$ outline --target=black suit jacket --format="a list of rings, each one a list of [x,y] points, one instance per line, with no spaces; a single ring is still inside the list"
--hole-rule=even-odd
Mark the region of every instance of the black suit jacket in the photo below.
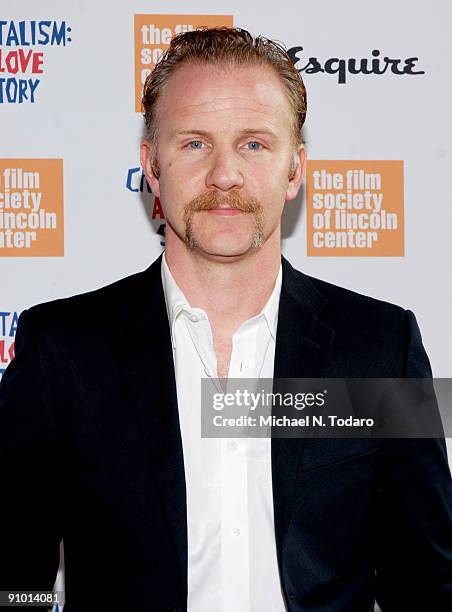
[[[129,612],[187,610],[187,545],[185,477],[170,336],[158,260],[144,271],[87,294],[34,307],[21,314],[16,336],[16,356],[5,373],[0,388],[0,589],[51,590],[58,569],[59,541],[64,537],[67,612],[102,610]],[[276,544],[281,579],[290,612],[372,612],[375,595],[384,612],[452,610],[452,503],[450,477],[443,440],[372,440],[273,439],[272,468]],[[410,312],[306,276],[283,261],[283,280],[279,310],[274,377],[427,377],[432,375],[414,316]]]

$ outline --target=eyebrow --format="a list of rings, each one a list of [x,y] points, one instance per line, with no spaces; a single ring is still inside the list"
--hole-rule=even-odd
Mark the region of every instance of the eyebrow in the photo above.
[[[275,132],[271,130],[263,128],[255,128],[257,129],[250,128],[245,129],[240,131],[240,135],[264,135],[273,137],[277,136]],[[195,129],[191,130],[183,129],[185,130],[176,130],[173,132],[173,136],[190,135],[200,135],[208,137],[212,135],[212,133],[208,131]]]

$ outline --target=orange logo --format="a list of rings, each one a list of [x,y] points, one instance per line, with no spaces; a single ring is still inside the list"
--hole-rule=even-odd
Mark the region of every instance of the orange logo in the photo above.
[[[63,159],[0,159],[0,256],[7,257],[64,256],[63,188]]]
[[[306,201],[307,205],[307,256],[404,256],[404,192],[403,161],[315,160],[308,162],[307,171]]]
[[[141,100],[143,85],[147,76],[151,72],[163,53],[168,47],[173,36],[180,33],[206,27],[232,27],[234,18],[230,15],[158,15],[136,14],[134,18],[135,60],[135,112],[142,112]]]

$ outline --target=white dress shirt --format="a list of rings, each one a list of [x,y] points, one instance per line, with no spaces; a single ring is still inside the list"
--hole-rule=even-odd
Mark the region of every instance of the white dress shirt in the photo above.
[[[161,271],[172,341],[187,493],[188,568],[188,612],[282,612],[286,610],[280,583],[277,561],[274,524],[271,467],[271,442],[270,438],[248,439],[201,438],[201,378],[217,378],[217,364],[211,328],[207,314],[202,309],[192,308],[174,280],[163,254]],[[280,269],[273,292],[261,313],[243,323],[233,336],[228,378],[273,378],[277,320],[282,274]]]

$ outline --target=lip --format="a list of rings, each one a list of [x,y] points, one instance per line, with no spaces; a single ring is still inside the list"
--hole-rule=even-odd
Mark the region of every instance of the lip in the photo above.
[[[206,211],[210,214],[212,214],[220,216],[233,216],[241,214],[243,211],[240,209],[224,207],[222,208],[215,208],[208,211]]]

